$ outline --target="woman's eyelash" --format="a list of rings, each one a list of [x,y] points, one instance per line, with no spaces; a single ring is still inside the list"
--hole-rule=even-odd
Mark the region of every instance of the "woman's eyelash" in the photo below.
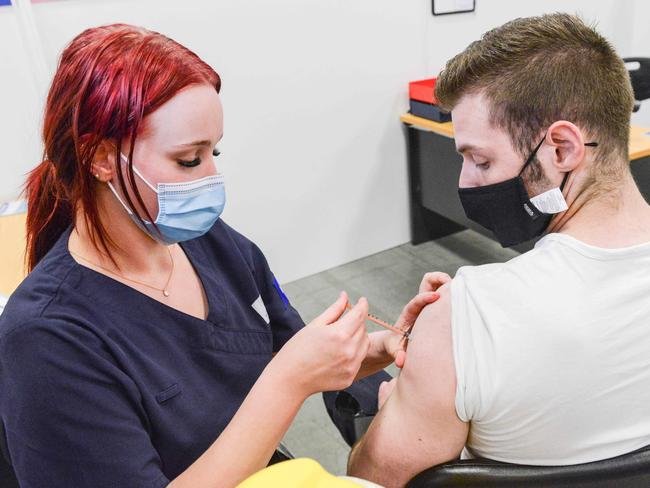
[[[191,161],[185,161],[179,160],[178,162],[181,166],[186,167],[193,167],[197,166],[201,163],[201,159],[197,157],[197,158]]]
[[[178,160],[178,164],[179,164],[184,167],[193,167],[197,166],[201,163],[201,159],[198,156],[197,158],[191,161]],[[215,148],[212,152],[213,157],[216,157],[220,155],[220,152],[218,148]]]

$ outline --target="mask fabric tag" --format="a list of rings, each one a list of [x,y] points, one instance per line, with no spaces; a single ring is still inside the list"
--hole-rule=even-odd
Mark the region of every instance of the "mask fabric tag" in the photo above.
[[[548,214],[556,214],[567,210],[568,206],[560,188],[555,188],[534,197],[530,198],[530,202],[534,204],[539,211]]]

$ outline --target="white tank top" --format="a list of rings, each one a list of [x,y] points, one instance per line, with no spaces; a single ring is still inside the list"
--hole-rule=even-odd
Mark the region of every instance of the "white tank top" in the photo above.
[[[465,457],[479,456],[506,462],[537,465],[576,464],[618,456],[650,444],[650,243],[626,248],[608,249],[594,247],[563,234],[549,234],[539,241],[533,250],[507,262],[460,269],[452,283],[452,333],[457,382],[455,405],[459,419],[471,422]]]

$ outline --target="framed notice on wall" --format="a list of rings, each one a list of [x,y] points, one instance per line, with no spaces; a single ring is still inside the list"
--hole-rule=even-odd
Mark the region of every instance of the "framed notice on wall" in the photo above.
[[[475,0],[432,0],[432,10],[434,16],[461,13],[466,13],[475,11]]]

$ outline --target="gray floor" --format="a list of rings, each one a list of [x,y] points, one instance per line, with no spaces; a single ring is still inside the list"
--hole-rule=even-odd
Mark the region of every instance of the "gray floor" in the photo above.
[[[429,271],[443,271],[453,276],[459,267],[467,265],[476,265],[507,260],[517,255],[516,251],[504,249],[497,243],[471,230],[466,231],[415,246],[407,244],[286,284],[283,289],[306,322],[313,319],[335,300],[341,290],[347,291],[352,302],[361,296],[368,297],[371,313],[391,323],[396,319],[404,305],[416,294],[423,275]],[[295,457],[310,457],[318,461],[332,474],[344,474],[349,449],[329,420],[319,394],[307,400],[285,438],[285,443]],[[396,369],[392,367],[387,370],[395,376]]]

